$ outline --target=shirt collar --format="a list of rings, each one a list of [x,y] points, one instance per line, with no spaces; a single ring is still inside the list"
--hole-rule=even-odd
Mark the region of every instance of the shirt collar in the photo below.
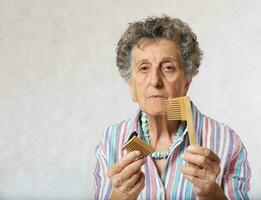
[[[140,119],[141,110],[139,109],[131,119],[130,122],[130,127],[126,134],[124,141],[125,144],[134,134],[138,136],[142,135],[141,134],[141,129],[140,122],[139,118]]]

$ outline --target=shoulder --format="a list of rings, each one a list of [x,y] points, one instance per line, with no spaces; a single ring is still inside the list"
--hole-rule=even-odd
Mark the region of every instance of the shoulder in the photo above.
[[[204,115],[203,119],[204,119],[203,125],[203,129],[202,133],[203,133],[202,137],[205,143],[209,145],[215,145],[212,143],[217,143],[216,146],[223,146],[223,145],[227,146],[236,145],[240,145],[241,141],[239,137],[239,136],[234,129],[232,129],[229,125],[220,122],[205,115]]]
[[[119,142],[124,139],[125,136],[128,132],[130,130],[131,126],[133,120],[130,118],[128,119],[120,121],[122,122],[116,123],[115,123],[107,127],[103,132],[101,139],[101,143],[105,144],[106,145],[110,145],[115,146]]]
[[[122,148],[128,137],[128,136],[136,126],[137,114],[132,117],[130,117],[117,123],[113,124],[109,126],[103,131],[101,139],[99,145],[96,147],[98,148],[100,153],[106,158],[108,158],[108,163],[109,165],[113,165],[122,155]]]
[[[231,127],[212,118],[200,112],[197,107],[193,104],[193,112],[194,124],[197,135],[198,141],[199,144],[210,148],[216,152],[220,150],[220,149],[223,145],[228,146],[240,143],[240,139],[238,135],[236,133]]]

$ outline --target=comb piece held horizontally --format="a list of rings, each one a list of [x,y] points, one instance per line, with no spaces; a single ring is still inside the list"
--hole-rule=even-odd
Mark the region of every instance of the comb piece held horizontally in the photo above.
[[[191,106],[190,98],[187,96],[182,96],[184,97],[173,98],[166,100],[164,100],[164,105],[166,109],[167,115],[167,119],[170,120],[178,120],[187,121],[188,131],[190,144],[196,144],[195,130],[193,120]]]
[[[124,144],[123,149],[125,149],[129,152],[137,150],[141,153],[140,158],[142,158],[147,157],[147,156],[155,151],[151,146],[147,144],[142,140],[136,136],[135,136],[131,138],[128,142]]]

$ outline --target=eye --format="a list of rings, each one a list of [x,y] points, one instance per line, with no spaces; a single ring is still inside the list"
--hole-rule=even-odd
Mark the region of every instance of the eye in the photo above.
[[[143,74],[144,73],[148,72],[149,68],[149,66],[147,65],[141,65],[139,69],[139,72],[140,70]]]
[[[173,64],[171,63],[165,63],[167,64],[163,64],[162,68],[163,72],[167,72],[168,73],[176,71],[175,70],[175,68]]]

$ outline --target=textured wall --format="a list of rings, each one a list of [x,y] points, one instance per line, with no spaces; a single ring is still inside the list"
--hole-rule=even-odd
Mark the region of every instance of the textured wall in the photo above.
[[[248,150],[250,163],[253,171],[250,196],[252,200],[260,196],[261,175],[260,146],[261,137],[259,126],[261,108],[260,79],[261,25],[259,21],[261,5],[259,0],[179,1],[175,0],[157,1],[145,0],[141,1],[135,0],[92,1],[80,0],[0,0],[0,199],[88,199],[92,198],[93,172],[95,163],[94,150],[102,131],[109,125],[125,118],[137,108],[131,102],[126,85],[121,79],[115,66],[115,47],[120,35],[125,29],[129,21],[136,20],[151,15],[159,15],[163,13],[180,18],[189,23],[198,36],[201,47],[205,53],[200,73],[194,80],[190,92],[190,96],[202,111],[212,117],[229,125],[237,131]]]

